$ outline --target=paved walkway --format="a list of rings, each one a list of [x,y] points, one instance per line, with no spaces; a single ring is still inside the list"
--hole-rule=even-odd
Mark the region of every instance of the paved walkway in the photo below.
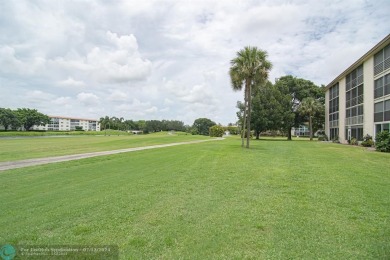
[[[71,155],[60,156],[40,158],[36,159],[31,159],[16,161],[4,162],[0,162],[0,171],[6,170],[26,167],[52,163],[68,161],[94,157],[121,153],[132,152],[136,151],[152,149],[168,147],[189,144],[199,143],[203,142],[212,141],[223,140],[223,138],[217,138],[213,139],[182,142],[174,143],[158,145],[130,148],[116,150],[96,152],[87,153]]]

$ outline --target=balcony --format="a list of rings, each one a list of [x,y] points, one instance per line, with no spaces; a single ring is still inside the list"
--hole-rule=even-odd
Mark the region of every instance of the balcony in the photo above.
[[[337,120],[332,120],[334,121],[330,121],[329,124],[329,128],[335,128],[339,126],[339,121]]]
[[[360,116],[356,116],[348,118],[345,119],[346,125],[352,125],[363,124],[364,118],[364,116],[362,115],[358,115]]]

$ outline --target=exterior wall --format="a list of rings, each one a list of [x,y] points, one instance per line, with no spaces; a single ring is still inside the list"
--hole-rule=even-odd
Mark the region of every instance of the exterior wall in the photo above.
[[[374,60],[372,55],[369,59],[364,62],[363,71],[364,69],[364,105],[363,110],[364,116],[363,133],[364,135],[368,134],[374,137]]]
[[[53,120],[51,124],[47,124],[44,126],[38,126],[34,125],[32,129],[35,130],[56,131],[71,131],[75,130],[76,126],[81,126],[84,131],[100,131],[100,124],[98,120],[89,119],[71,118],[52,116],[49,117]]]
[[[59,131],[70,131],[70,119],[61,118],[60,120],[59,118]]]
[[[330,133],[329,120],[329,90],[327,90],[325,94],[325,116],[326,114],[325,119],[325,134],[329,137],[330,137]]]
[[[337,83],[339,87],[339,119],[338,123],[339,129],[339,141],[346,144],[348,140],[348,134],[351,132],[352,137],[357,136],[360,138],[368,134],[374,137],[378,132],[390,129],[390,109],[389,111],[390,100],[390,33],[381,41],[344,71],[330,83],[326,86],[325,103],[326,112],[325,123],[325,130],[327,135],[330,136],[332,124],[329,121],[329,106],[332,104],[330,91]],[[360,87],[363,82],[363,89],[354,90],[355,86]],[[349,93],[348,100],[346,94],[347,86],[347,80]],[[383,83],[383,96],[378,96],[381,91]],[[363,81],[359,81],[359,75],[363,75]],[[380,121],[382,110],[383,114],[382,121]],[[359,69],[362,64],[364,69]],[[377,94],[378,98],[374,98]],[[381,109],[381,101],[383,105]],[[354,108],[358,109],[355,112]]]
[[[345,134],[346,122],[346,79],[344,76],[339,82],[339,140],[342,144],[347,142],[347,138]]]

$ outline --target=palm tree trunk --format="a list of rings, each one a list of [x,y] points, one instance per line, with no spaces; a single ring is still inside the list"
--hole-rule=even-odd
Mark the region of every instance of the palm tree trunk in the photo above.
[[[248,90],[247,89],[248,95],[248,112],[247,121],[248,119],[247,126],[247,141],[246,148],[249,148],[250,144],[250,134],[251,128],[250,130],[251,113],[251,80],[248,80],[246,83],[246,87]]]
[[[242,135],[242,147],[244,147],[244,142],[246,126],[247,109],[247,89],[245,89],[244,92],[244,114],[243,118]]]

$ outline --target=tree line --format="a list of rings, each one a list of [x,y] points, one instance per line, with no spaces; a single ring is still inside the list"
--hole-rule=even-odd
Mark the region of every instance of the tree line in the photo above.
[[[192,125],[185,125],[182,121],[176,120],[140,120],[136,121],[132,120],[125,120],[123,117],[119,118],[114,116],[112,117],[106,116],[100,118],[101,130],[109,129],[126,131],[133,130],[141,131],[144,133],[150,133],[164,131],[180,131],[190,133],[194,135],[210,135],[210,128],[214,126],[219,126],[220,128],[218,134],[219,135],[222,129],[229,132],[234,135],[239,133],[237,127],[232,125],[224,127],[207,118],[201,118],[195,119]]]
[[[0,123],[4,128],[5,131],[12,130],[16,130],[21,127],[28,132],[35,125],[47,125],[50,121],[50,117],[42,113],[35,109],[23,108],[19,108],[15,110],[8,108],[0,108]]]
[[[318,87],[312,81],[294,77],[289,75],[280,78],[273,84],[269,81],[265,84],[254,87],[251,102],[251,122],[256,139],[259,139],[260,133],[267,131],[279,131],[287,135],[287,139],[291,141],[291,131],[293,127],[298,127],[303,124],[309,123],[310,137],[312,139],[314,133],[323,127],[325,120],[325,110],[324,106],[325,100],[325,86]],[[239,119],[239,124],[243,126],[244,107],[243,103],[238,100],[237,105],[238,110],[237,115]]]
[[[136,121],[132,120],[126,120],[122,117],[119,118],[114,116],[112,117],[106,116],[100,118],[99,122],[101,125],[101,130],[109,129],[125,131],[134,130],[141,131],[145,133],[150,133],[164,131],[188,131],[189,126],[185,125],[182,121],[176,120],[140,120]]]
[[[237,102],[239,124],[242,131],[242,147],[244,147],[244,139],[246,138],[246,148],[249,148],[252,126],[257,139],[259,139],[260,133],[269,130],[275,130],[285,132],[288,140],[291,140],[291,131],[293,127],[297,127],[301,124],[309,122],[310,134],[312,140],[313,132],[320,128],[324,124],[325,118],[324,104],[325,102],[325,86],[319,87],[309,80],[294,77],[290,75],[282,77],[276,80],[274,85],[268,79],[269,72],[272,68],[272,64],[268,59],[267,52],[258,48],[249,46],[237,52],[237,56],[231,60],[231,65],[229,73],[233,90],[238,91],[244,90],[244,102]]]

